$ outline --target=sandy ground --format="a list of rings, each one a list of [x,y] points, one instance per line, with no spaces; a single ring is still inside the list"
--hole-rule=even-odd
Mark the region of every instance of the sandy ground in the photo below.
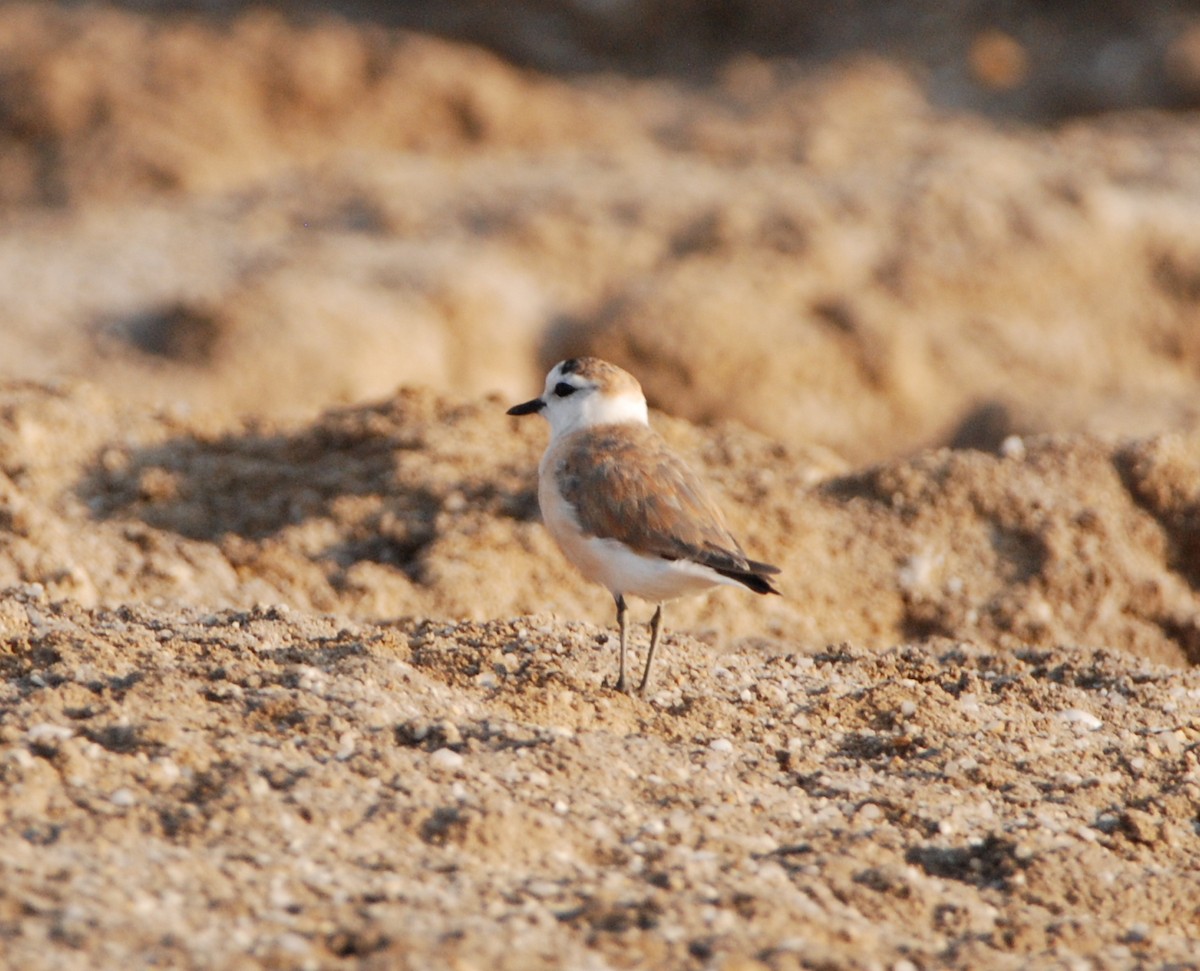
[[[0,3],[0,966],[8,967],[913,969],[919,968],[1200,968],[1200,164],[1200,19],[1184,4],[1080,18],[1034,5],[854,4],[855,12],[738,2],[727,19],[698,4],[347,4],[342,7],[133,3]],[[778,599],[727,590],[670,605],[657,682],[644,701],[608,689],[616,662],[611,600],[571,572],[538,521],[534,474],[547,429],[503,413],[538,390],[549,362],[585,351],[613,359],[643,379],[657,428],[711,480],[748,551],[783,567]]]

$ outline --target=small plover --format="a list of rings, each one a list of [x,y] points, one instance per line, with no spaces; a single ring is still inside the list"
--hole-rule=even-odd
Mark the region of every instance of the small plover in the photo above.
[[[539,465],[538,499],[545,524],[565,555],[586,578],[607,588],[615,599],[620,636],[617,690],[626,691],[626,596],[635,596],[658,604],[650,623],[650,642],[638,694],[646,693],[660,631],[664,601],[721,585],[742,585],[759,594],[778,593],[769,579],[779,568],[747,558],[700,479],[649,425],[646,401],[638,380],[621,368],[591,356],[564,360],[550,369],[542,396],[508,409],[508,415],[542,414],[550,423],[550,441]]]

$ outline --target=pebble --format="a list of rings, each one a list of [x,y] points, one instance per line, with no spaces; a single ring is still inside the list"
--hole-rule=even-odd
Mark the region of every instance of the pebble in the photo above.
[[[27,750],[22,748],[15,748],[7,751],[5,757],[9,759],[17,765],[23,768],[28,768],[36,763],[35,757]]]
[[[1060,711],[1057,717],[1061,720],[1069,724],[1079,725],[1091,731],[1095,731],[1102,727],[1103,723],[1100,719],[1086,710],[1075,708],[1071,708]]]
[[[73,737],[74,731],[70,727],[57,725],[50,723],[39,723],[29,728],[26,733],[27,740],[32,743],[64,740]]]
[[[728,739],[722,738],[713,739],[709,744],[710,751],[719,752],[731,752],[733,748],[732,744]]]
[[[1026,455],[1026,447],[1022,438],[1017,435],[1010,435],[1003,440],[1000,447],[1000,452],[1003,457],[1014,460],[1023,460]]]
[[[342,733],[338,741],[338,748],[335,753],[335,758],[339,761],[345,761],[351,757],[355,751],[357,743],[357,733],[352,729]]]
[[[111,802],[118,807],[129,807],[135,805],[137,801],[136,796],[130,789],[123,787],[114,791],[109,797]]]
[[[557,896],[561,891],[560,885],[547,880],[535,880],[526,885],[526,891],[531,895],[540,899],[544,899]]]
[[[926,588],[930,586],[934,570],[940,563],[941,558],[925,554],[916,554],[909,557],[900,568],[897,574],[897,583],[901,589],[909,592]]]
[[[464,764],[465,760],[462,755],[448,748],[440,748],[433,752],[429,758],[430,765],[435,768],[450,771],[459,770]]]
[[[976,759],[970,756],[964,756],[957,759],[952,759],[947,762],[944,769],[944,774],[948,776],[955,776],[973,771],[978,768],[979,764]]]
[[[286,932],[277,939],[276,944],[280,951],[289,954],[302,954],[307,952],[311,946],[305,937],[299,934],[291,932]]]

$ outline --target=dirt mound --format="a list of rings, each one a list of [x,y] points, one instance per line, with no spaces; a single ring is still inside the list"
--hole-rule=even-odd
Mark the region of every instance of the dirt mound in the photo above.
[[[0,390],[0,439],[8,541],[0,551],[0,584],[41,583],[53,596],[110,606],[136,601],[249,606],[266,602],[378,620],[408,615],[481,619],[537,611],[611,622],[609,597],[574,575],[536,520],[535,469],[547,433],[541,423],[509,420],[500,399],[464,404],[410,389],[381,404],[332,411],[311,425],[285,427],[259,422],[207,431],[179,419],[134,414],[92,388]],[[875,647],[930,636],[974,638],[1006,649],[1072,643],[1110,647],[1168,663],[1194,662],[1200,649],[1194,556],[1200,440],[1171,435],[1119,447],[1088,438],[1009,439],[1003,455],[945,450],[847,475],[820,451],[799,452],[729,425],[708,433],[660,416],[657,425],[719,488],[735,531],[750,550],[783,566],[783,597],[763,600],[728,591],[670,606],[667,623],[722,637],[782,636],[809,649],[848,638]]]
[[[617,116],[597,105],[581,112],[583,99],[564,86],[540,82],[481,50],[444,44],[428,37],[358,28],[331,16],[302,26],[266,9],[249,10],[222,23],[172,17],[135,16],[100,5],[76,8],[40,3],[7,3],[0,9],[4,96],[0,111],[0,144],[5,162],[0,178],[0,201],[57,204],[151,190],[213,191],[244,184],[299,165],[311,165],[352,147],[362,150],[461,152],[483,141],[491,149],[601,141],[605,118],[624,136]]]
[[[812,122],[795,124],[808,154],[799,164],[742,130],[747,155],[762,143],[767,158],[693,207],[691,220],[660,231],[671,240],[670,257],[549,334],[543,364],[580,348],[622,363],[641,377],[653,402],[696,421],[730,416],[788,442],[820,442],[859,459],[897,454],[939,441],[994,449],[1006,435],[1071,429],[1128,435],[1195,424],[1199,246],[1194,130],[1162,129],[1153,161],[1129,158],[1130,132],[1121,128],[999,135],[962,120],[927,124],[923,107],[894,76],[862,70],[805,92],[816,99]],[[650,226],[668,222],[651,203],[642,213]],[[780,94],[777,112],[804,96]],[[1165,199],[1180,217],[1158,209]]]

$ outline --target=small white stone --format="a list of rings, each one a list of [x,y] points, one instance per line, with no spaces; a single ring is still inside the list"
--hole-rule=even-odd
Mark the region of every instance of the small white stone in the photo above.
[[[276,942],[278,949],[286,953],[298,955],[306,953],[311,949],[311,945],[306,938],[299,934],[291,932],[286,932],[279,937]]]
[[[728,739],[722,738],[713,739],[709,744],[709,748],[715,752],[731,752],[733,749],[733,745]]]
[[[182,774],[179,766],[170,757],[163,757],[153,761],[156,766],[161,780],[166,784],[170,784],[178,780]]]
[[[63,740],[73,737],[74,731],[69,727],[43,722],[30,727],[26,733],[27,740],[32,743]]]
[[[440,748],[432,753],[429,758],[430,765],[435,768],[450,771],[455,771],[463,767],[465,761],[462,755],[448,748]]]
[[[1026,447],[1022,438],[1017,435],[1010,435],[1003,440],[1000,446],[1000,452],[1003,457],[1019,461],[1025,458],[1026,454]]]
[[[344,732],[339,736],[339,745],[334,757],[339,761],[345,761],[351,757],[355,752],[357,741],[357,732],[351,729]]]
[[[910,592],[926,588],[930,586],[935,568],[939,563],[940,558],[924,553],[920,553],[909,557],[900,568],[897,574],[897,582],[902,590]]]
[[[1103,721],[1084,709],[1072,708],[1059,711],[1057,718],[1069,724],[1079,725],[1088,730],[1095,731],[1102,727]]]
[[[128,788],[123,787],[114,791],[110,796],[110,801],[115,805],[121,807],[129,807],[134,805],[137,801],[135,794]]]

